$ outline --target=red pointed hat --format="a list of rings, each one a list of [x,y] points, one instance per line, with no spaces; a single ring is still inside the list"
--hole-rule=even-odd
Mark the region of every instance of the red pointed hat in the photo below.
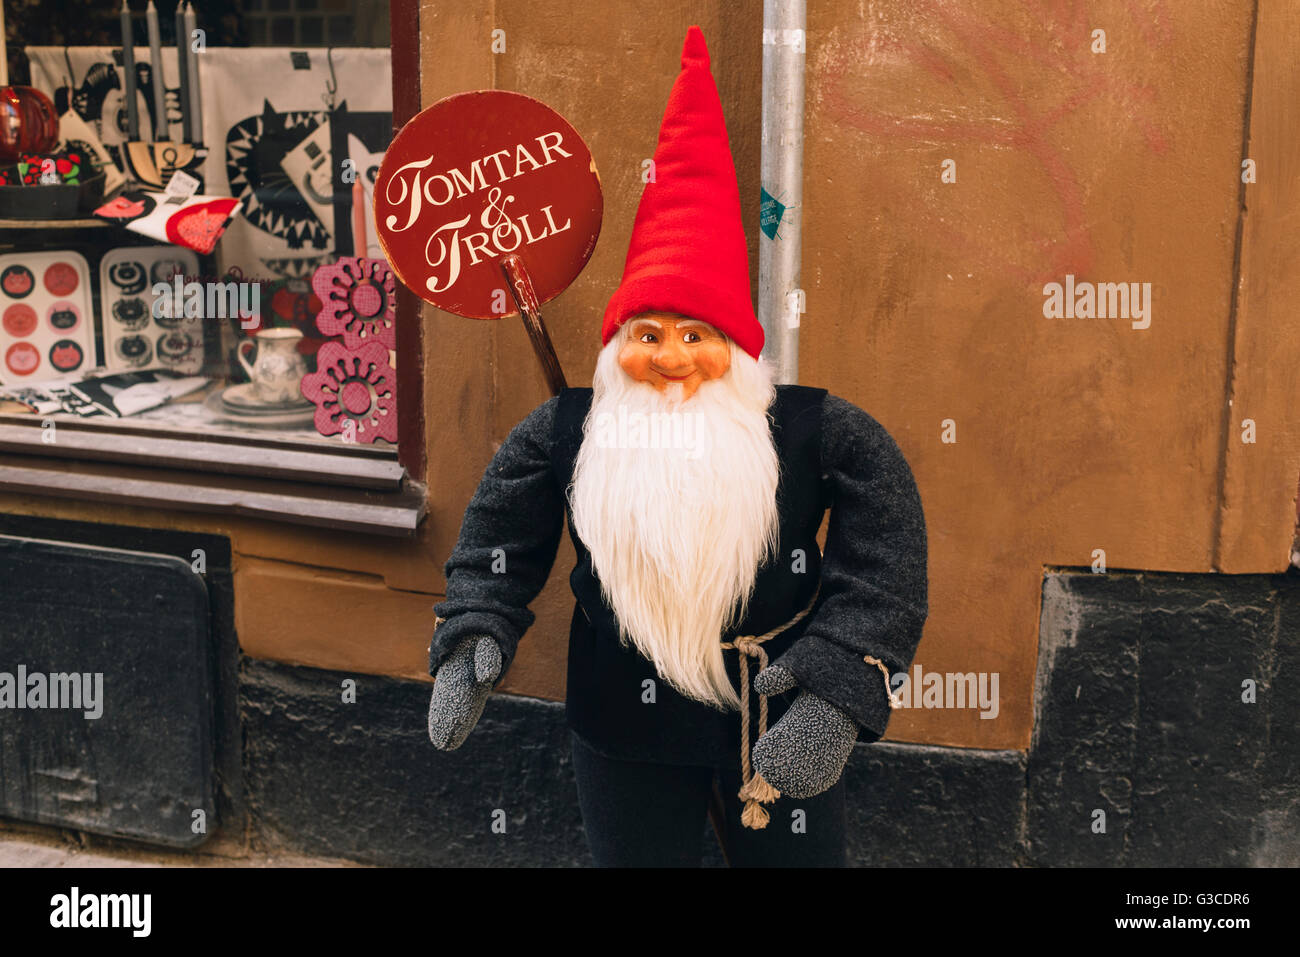
[[[764,344],[764,334],[751,304],[748,255],[740,211],[738,185],[719,95],[711,72],[707,46],[698,26],[690,26],[682,49],[681,68],[668,100],[654,157],[655,180],[646,184],[638,208],[621,283],[608,304],[602,325],[602,345],[607,343],[624,321],[644,311],[676,312],[710,323],[734,340],[744,350],[757,359]]]

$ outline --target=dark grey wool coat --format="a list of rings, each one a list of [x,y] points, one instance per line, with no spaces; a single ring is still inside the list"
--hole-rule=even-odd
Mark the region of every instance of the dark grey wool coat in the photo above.
[[[792,672],[801,688],[836,705],[860,726],[859,740],[872,741],[884,734],[890,711],[884,676],[864,655],[881,659],[892,674],[909,668],[927,616],[926,532],[920,497],[905,457],[882,426],[861,409],[820,389],[781,385],[768,415],[781,467],[778,495],[780,543],[776,558],[760,567],[746,618],[718,639],[762,634],[785,624],[818,594],[811,614],[764,645],[772,661]],[[570,630],[566,714],[571,727],[594,748],[612,757],[680,764],[737,763],[740,717],[683,698],[659,679],[653,665],[632,648],[619,643],[615,615],[602,598],[590,556],[574,531],[566,495],[592,390],[568,389],[538,407],[512,431],[491,462],[465,514],[457,546],[446,564],[447,597],[433,609],[440,619],[430,646],[430,675],[467,635],[491,635],[502,649],[504,673],[534,616],[527,607],[549,577],[565,517],[579,559],[569,579],[577,601]],[[799,689],[769,699],[769,726],[775,725]],[[825,554],[815,539],[827,508],[830,512]],[[738,687],[738,654],[724,652],[732,683]],[[491,569],[504,549],[506,573]],[[752,695],[751,714],[756,721],[757,695]]]

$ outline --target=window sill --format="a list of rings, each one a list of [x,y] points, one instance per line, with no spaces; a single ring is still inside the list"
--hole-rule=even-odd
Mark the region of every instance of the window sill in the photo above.
[[[193,471],[0,453],[0,491],[151,508],[245,516],[276,522],[390,536],[413,536],[427,509],[423,486],[406,481],[393,491],[378,491],[228,474],[211,475]]]
[[[192,432],[152,427],[139,427],[117,421],[110,427],[61,416],[54,418],[54,442],[46,442],[42,417],[31,415],[0,415],[0,452],[52,458],[115,463],[302,482],[391,492],[401,490],[405,473],[393,450],[351,445],[217,433],[199,436]]]

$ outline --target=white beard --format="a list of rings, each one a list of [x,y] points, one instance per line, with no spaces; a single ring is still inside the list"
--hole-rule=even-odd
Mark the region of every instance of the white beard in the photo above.
[[[775,393],[767,367],[731,343],[732,365],[722,377],[702,383],[693,397],[683,401],[681,385],[670,385],[665,393],[629,377],[616,362],[624,337],[619,333],[605,346],[597,363],[593,399],[569,492],[575,529],[590,554],[605,599],[616,615],[623,644],[630,643],[655,666],[661,678],[682,695],[719,709],[739,709],[738,696],[726,674],[721,639],[723,632],[744,618],[758,567],[777,550],[779,527],[776,493],[780,468],[766,413]]]

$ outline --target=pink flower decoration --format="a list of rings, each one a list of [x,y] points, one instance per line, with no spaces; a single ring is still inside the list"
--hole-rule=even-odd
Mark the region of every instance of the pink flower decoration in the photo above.
[[[342,335],[347,349],[357,350],[367,343],[378,342],[390,351],[396,349],[395,322],[395,279],[385,260],[341,256],[336,262],[317,268],[312,279],[312,288],[323,305],[316,319],[318,329],[326,336]]]
[[[321,435],[328,436],[355,430],[353,437],[357,443],[373,444],[378,439],[397,443],[396,373],[388,361],[388,350],[377,341],[369,342],[354,351],[332,341],[324,344],[317,353],[317,372],[304,376],[300,388],[303,396],[317,406],[313,422]]]

